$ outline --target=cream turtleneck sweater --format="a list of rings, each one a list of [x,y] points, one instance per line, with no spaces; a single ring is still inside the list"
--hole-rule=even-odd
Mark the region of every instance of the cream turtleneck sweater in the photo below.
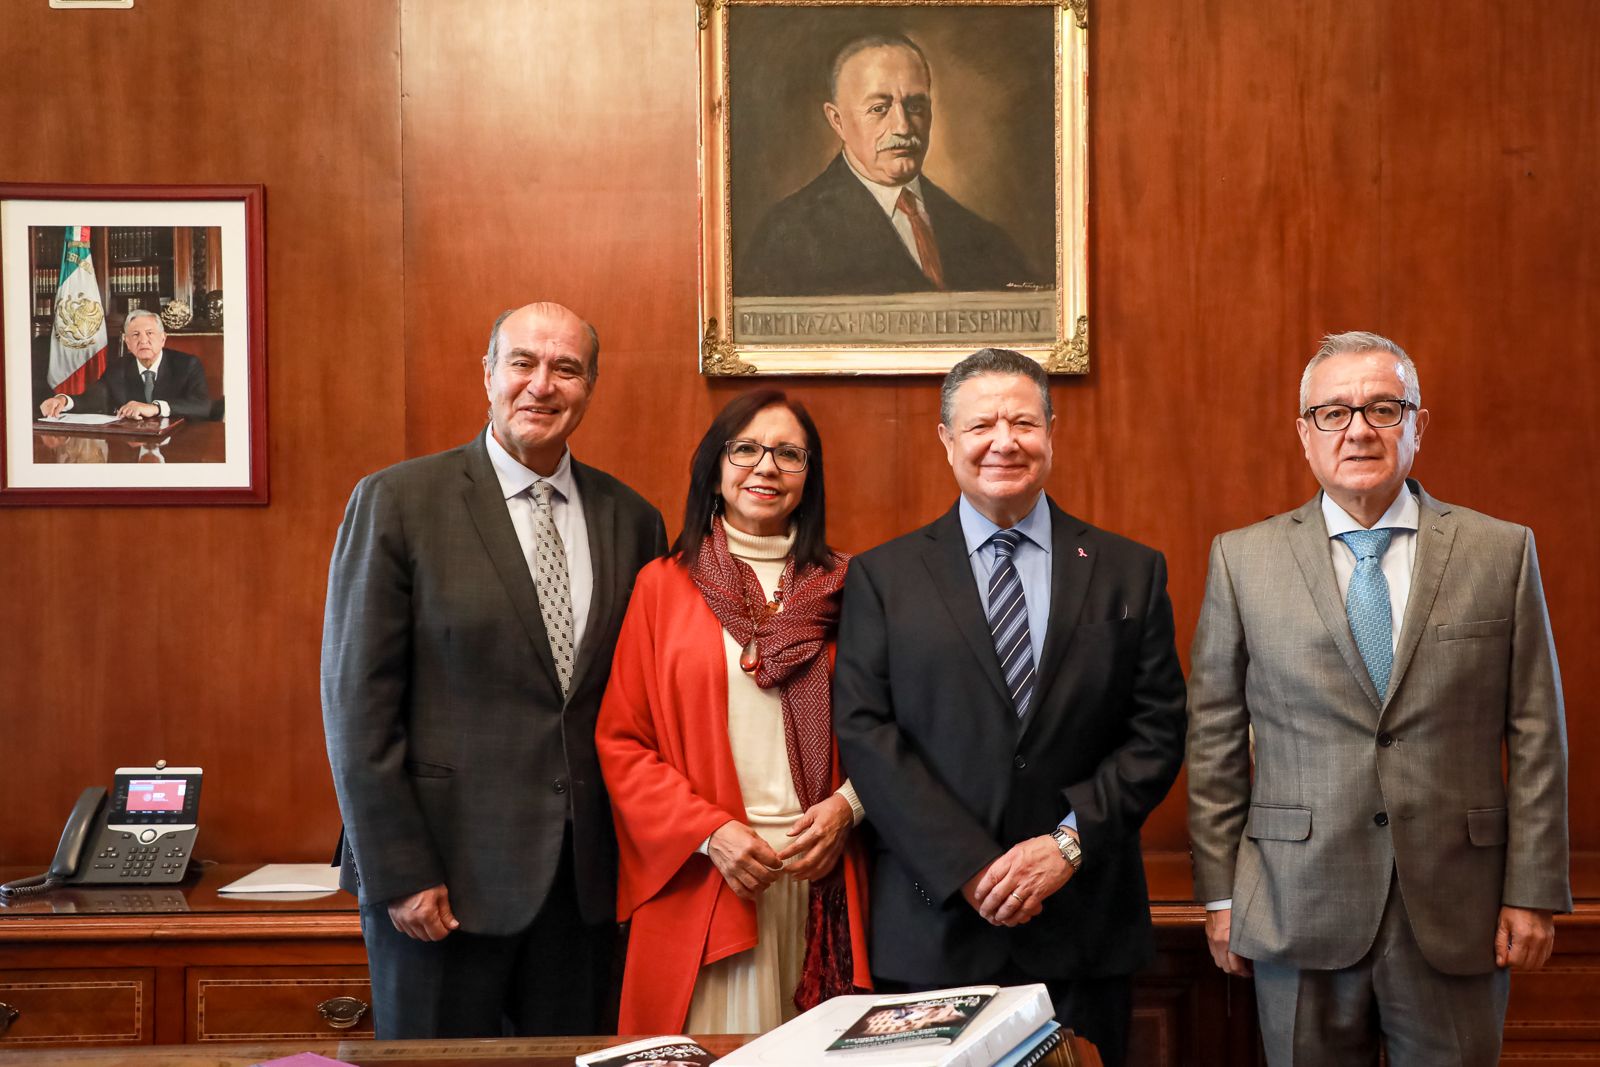
[[[733,759],[751,826],[789,825],[802,813],[789,769],[779,689],[763,689],[738,665],[742,650],[725,630],[721,630],[727,664],[728,730]],[[750,566],[769,602],[777,588],[794,545],[794,530],[775,536],[758,536],[745,533],[724,521],[729,553]],[[850,805],[858,825],[864,814],[853,787],[847,781],[838,791]]]

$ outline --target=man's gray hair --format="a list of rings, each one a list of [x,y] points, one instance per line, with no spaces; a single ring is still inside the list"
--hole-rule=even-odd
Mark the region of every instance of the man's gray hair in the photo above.
[[[894,32],[861,36],[848,41],[835,53],[830,69],[828,87],[828,100],[837,104],[837,83],[844,65],[857,54],[875,48],[894,47],[907,49],[917,55],[928,75],[931,86],[931,67],[921,48],[909,37]]]
[[[1421,407],[1420,385],[1415,364],[1405,351],[1396,343],[1378,334],[1362,331],[1350,331],[1326,335],[1303,371],[1299,387],[1299,412],[1304,413],[1310,406],[1310,382],[1315,369],[1326,360],[1336,355],[1372,352],[1388,353],[1394,357],[1399,365],[1403,388],[1403,398],[1412,404]]]
[[[596,382],[598,375],[598,368],[600,353],[600,343],[594,326],[586,320],[579,318],[590,341],[590,350],[587,368],[587,379],[591,386]],[[499,314],[492,327],[485,360],[487,365],[491,370],[496,365],[499,354],[498,350],[502,325],[506,319],[518,309],[507,309]]]
[[[160,315],[150,309],[141,308],[129,311],[126,316],[123,323],[123,331],[126,332],[130,325],[136,318],[147,317],[155,319],[164,332],[164,325],[161,320]]]
[[[941,389],[941,422],[951,429],[956,393],[963,384],[973,378],[985,375],[1013,375],[1028,378],[1036,384],[1040,393],[1045,421],[1049,422],[1053,417],[1049,378],[1038,362],[1016,351],[996,348],[984,348],[966,357],[948,372]]]

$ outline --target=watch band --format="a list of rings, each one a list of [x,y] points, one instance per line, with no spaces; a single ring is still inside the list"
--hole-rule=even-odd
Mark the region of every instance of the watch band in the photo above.
[[[1076,871],[1081,868],[1082,858],[1082,852],[1080,844],[1072,834],[1063,827],[1057,827],[1050,835],[1054,840],[1064,860]]]

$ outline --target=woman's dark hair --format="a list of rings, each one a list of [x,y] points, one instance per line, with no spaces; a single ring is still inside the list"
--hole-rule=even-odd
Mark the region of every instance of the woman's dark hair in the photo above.
[[[823,446],[815,425],[804,405],[788,398],[782,390],[764,388],[741,394],[727,403],[715,418],[693,454],[682,530],[668,553],[687,569],[695,565],[704,539],[710,532],[714,505],[720,512],[721,496],[720,485],[726,441],[733,439],[764,409],[780,405],[793,414],[806,435],[805,445],[809,457],[801,498],[792,518],[796,531],[793,553],[797,569],[812,564],[831,570],[833,558],[826,541],[826,527]]]

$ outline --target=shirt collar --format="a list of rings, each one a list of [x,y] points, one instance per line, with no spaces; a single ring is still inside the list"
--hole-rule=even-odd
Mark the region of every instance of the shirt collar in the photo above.
[[[979,512],[963,494],[958,505],[958,511],[967,550],[969,556],[985,544],[1001,528]],[[1047,553],[1051,551],[1051,531],[1050,516],[1045,494],[1041,491],[1032,509],[1012,527],[1024,536],[1027,540]]]
[[[516,460],[498,441],[490,427],[485,434],[486,447],[505,499],[510,499],[525,491],[537,481],[547,481],[562,500],[571,500],[573,496],[573,478],[571,467],[570,449],[565,449],[555,471],[549,476],[538,475]]]
[[[891,216],[895,213],[902,189],[909,189],[923,205],[926,213],[926,205],[920,185],[920,175],[904,185],[889,186],[878,183],[861,174],[852,164],[847,154],[841,151],[841,155],[850,171],[874,197],[886,215]]]
[[[1420,510],[1416,497],[1407,486],[1403,486],[1396,498],[1372,528],[1376,529],[1387,528],[1414,531],[1419,528]],[[1321,508],[1330,540],[1348,532],[1366,529],[1335,502],[1324,491],[1321,495]]]
[[[159,353],[147,369],[135,359],[135,364],[136,370],[141,376],[147,370],[151,372],[155,372],[159,377],[159,369],[164,355],[164,351]]]

